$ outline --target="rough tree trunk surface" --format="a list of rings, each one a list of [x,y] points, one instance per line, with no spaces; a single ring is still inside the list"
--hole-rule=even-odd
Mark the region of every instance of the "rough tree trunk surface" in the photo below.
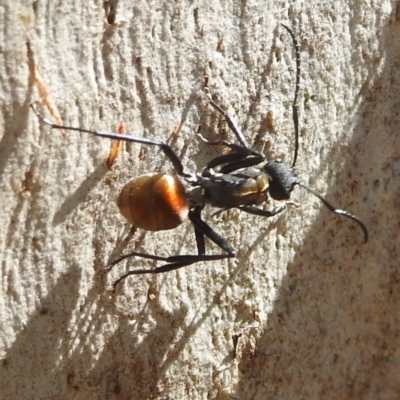
[[[0,252],[1,256],[0,319],[0,399],[396,399],[400,397],[399,309],[400,149],[399,120],[400,88],[400,27],[395,2],[367,0],[318,2],[286,1],[119,1],[114,25],[107,24],[102,2],[48,0],[17,2],[1,0],[0,125]],[[150,171],[173,171],[161,150],[133,144],[125,145],[111,171],[105,165],[111,141],[76,132],[53,130],[39,122],[28,106],[32,101],[47,118],[53,119],[29,71],[28,58],[34,61],[65,124],[114,132],[122,120],[128,134],[165,141],[177,151],[189,171],[199,171],[224,149],[208,146],[195,135],[199,124],[204,138],[234,140],[225,123],[202,94],[205,75],[217,102],[235,118],[256,150],[291,163],[294,145],[291,105],[295,80],[293,41],[279,23],[291,26],[301,45],[300,142],[297,176],[336,205],[360,217],[369,228],[370,242],[363,245],[361,230],[352,222],[329,212],[317,199],[297,187],[286,211],[270,220],[231,210],[213,217],[209,208],[203,217],[237,249],[237,259],[198,264],[159,276],[133,276],[124,281],[112,295],[112,282],[131,268],[155,268],[155,262],[132,258],[105,274],[104,268],[120,254],[135,250],[164,256],[196,253],[193,229],[188,222],[173,231],[153,233],[138,231],[128,241],[130,229],[117,210],[115,199],[123,185],[133,177]],[[208,253],[220,254],[219,248],[207,242]]]

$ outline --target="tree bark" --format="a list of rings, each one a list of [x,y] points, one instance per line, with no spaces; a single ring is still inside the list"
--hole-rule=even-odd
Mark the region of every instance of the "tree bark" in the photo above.
[[[1,23],[0,102],[0,249],[2,257],[0,300],[0,397],[6,399],[299,399],[397,399],[400,393],[399,322],[399,170],[399,22],[390,2],[336,0],[326,3],[239,1],[118,1],[114,24],[108,24],[102,2],[39,1],[14,3],[0,0]],[[126,125],[126,134],[167,142],[178,153],[188,171],[201,172],[208,161],[225,150],[206,144],[196,136],[199,124],[204,138],[235,141],[224,120],[209,106],[202,92],[205,78],[217,102],[238,122],[252,146],[270,159],[280,158],[290,165],[294,151],[294,131],[291,106],[295,84],[295,56],[291,38],[280,24],[291,26],[300,43],[302,64],[299,102],[300,144],[296,173],[301,181],[321,193],[329,202],[358,216],[367,225],[371,239],[364,245],[361,230],[352,222],[329,212],[315,197],[297,187],[285,212],[268,219],[231,210],[214,217],[208,208],[204,218],[238,250],[236,259],[202,263],[157,276],[131,276],[111,294],[112,283],[129,269],[156,267],[156,262],[133,258],[106,271],[108,264],[120,255],[134,250],[164,256],[196,253],[194,231],[188,221],[173,231],[131,233],[114,201],[128,180],[147,172],[174,172],[161,150],[126,143],[110,171],[106,165],[111,141],[82,133],[43,126],[28,106],[32,103],[48,119],[55,120],[58,112],[65,125],[116,132],[121,121]],[[218,254],[222,251],[207,241],[207,254]]]

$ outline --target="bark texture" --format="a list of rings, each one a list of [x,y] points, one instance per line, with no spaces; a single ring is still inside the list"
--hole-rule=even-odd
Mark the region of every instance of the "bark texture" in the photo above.
[[[399,285],[400,173],[399,98],[400,25],[394,1],[338,0],[326,2],[226,0],[216,1],[119,1],[114,25],[107,24],[102,2],[47,0],[13,2],[0,0],[0,202],[0,359],[0,398],[11,399],[397,399],[400,395]],[[223,149],[208,146],[195,135],[200,123],[204,137],[234,140],[224,121],[208,104],[201,92],[206,75],[215,98],[237,121],[256,150],[291,163],[294,139],[291,107],[296,76],[292,41],[280,23],[293,27],[301,45],[300,138],[298,174],[302,181],[324,195],[330,202],[360,217],[370,230],[369,244],[363,244],[361,231],[352,222],[332,214],[316,199],[298,188],[292,198],[298,205],[269,220],[232,210],[213,218],[209,209],[204,218],[238,250],[236,259],[196,265],[158,276],[138,276],[129,278],[111,295],[111,283],[130,268],[155,267],[154,262],[132,259],[105,273],[104,268],[121,253],[134,250],[167,256],[195,252],[194,234],[189,222],[172,231],[155,233],[136,232],[129,240],[129,229],[114,204],[120,189],[133,177],[151,171],[173,171],[161,151],[138,145],[125,145],[111,171],[105,165],[111,141],[72,131],[53,130],[41,124],[28,106],[33,101],[46,117],[53,119],[28,66],[34,61],[64,124],[115,132],[123,120],[127,134],[166,141],[179,153],[187,170],[198,171]],[[214,245],[206,244],[210,253],[220,253]]]

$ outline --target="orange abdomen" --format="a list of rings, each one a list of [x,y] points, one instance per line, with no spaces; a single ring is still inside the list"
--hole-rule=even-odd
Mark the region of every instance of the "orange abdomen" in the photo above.
[[[186,191],[184,187],[176,175],[157,173],[151,174],[143,175],[126,184],[122,190],[117,200],[117,204],[123,216],[135,227],[151,231],[167,230],[173,229],[182,223],[188,215],[189,207]]]

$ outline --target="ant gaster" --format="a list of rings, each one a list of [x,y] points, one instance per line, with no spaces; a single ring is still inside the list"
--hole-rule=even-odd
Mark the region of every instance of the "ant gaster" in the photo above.
[[[39,119],[44,123],[55,129],[71,130],[86,133],[105,138],[130,142],[159,147],[171,162],[176,174],[154,173],[143,175],[129,182],[122,190],[117,201],[118,207],[125,218],[137,228],[153,231],[174,229],[188,217],[194,228],[198,254],[163,257],[145,253],[133,252],[122,256],[110,264],[110,268],[124,259],[135,256],[167,263],[154,269],[130,270],[113,283],[114,291],[118,284],[128,276],[136,274],[156,274],[175,270],[202,261],[212,261],[235,257],[235,251],[228,241],[210,227],[201,217],[201,213],[206,204],[219,208],[218,213],[233,208],[258,216],[269,217],[276,215],[284,210],[285,206],[269,210],[257,207],[267,201],[268,195],[275,200],[288,200],[294,187],[298,185],[318,198],[332,212],[352,220],[362,229],[365,243],[368,239],[367,227],[355,216],[346,211],[335,208],[317,192],[300,182],[293,171],[297,160],[299,141],[298,113],[297,102],[300,79],[300,51],[298,41],[290,28],[282,24],[291,36],[295,50],[296,60],[296,81],[295,92],[292,108],[295,136],[295,149],[293,161],[290,167],[277,160],[267,161],[264,156],[250,148],[240,128],[224,110],[214,102],[207,87],[205,93],[211,106],[223,116],[240,144],[223,141],[208,141],[201,137],[208,145],[221,145],[230,149],[230,153],[215,157],[210,161],[199,175],[186,172],[180,159],[170,146],[162,142],[129,136],[70,127],[55,124],[44,118],[32,107]],[[227,254],[206,255],[204,235]],[[186,190],[179,177],[186,181],[193,188]],[[260,169],[253,168],[264,162]]]

